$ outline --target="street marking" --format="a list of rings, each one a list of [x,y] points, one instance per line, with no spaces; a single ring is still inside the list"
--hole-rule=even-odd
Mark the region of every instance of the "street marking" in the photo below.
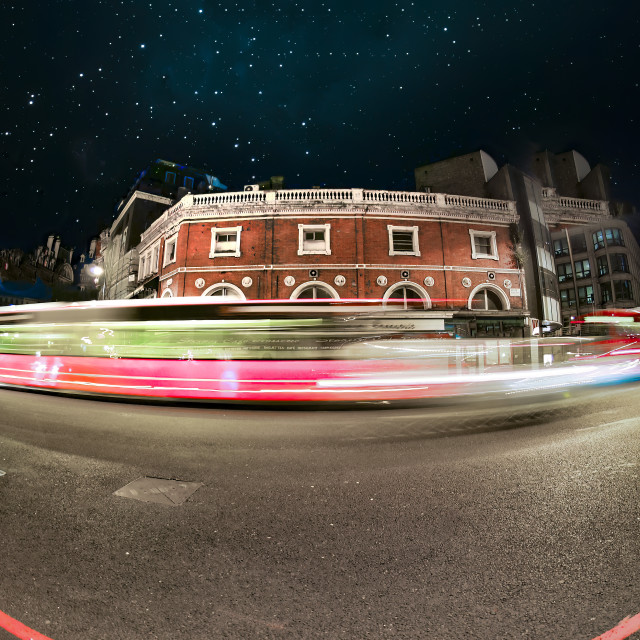
[[[601,635],[592,640],[622,640],[627,637],[640,630],[640,613],[632,617],[626,617],[615,627]]]
[[[638,418],[630,418],[608,423],[602,424],[584,428],[575,429],[575,431],[584,431],[591,430],[599,428],[616,427],[620,427],[626,425],[630,423],[634,424],[634,425],[638,423]]]
[[[0,627],[22,640],[52,640],[51,638],[31,629],[17,620],[0,611]]]

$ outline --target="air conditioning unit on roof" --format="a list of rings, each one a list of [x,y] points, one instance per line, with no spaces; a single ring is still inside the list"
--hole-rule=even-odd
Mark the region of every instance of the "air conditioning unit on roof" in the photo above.
[[[254,184],[252,185],[245,185],[244,187],[244,191],[247,192],[256,192],[260,190],[260,189],[258,184]]]

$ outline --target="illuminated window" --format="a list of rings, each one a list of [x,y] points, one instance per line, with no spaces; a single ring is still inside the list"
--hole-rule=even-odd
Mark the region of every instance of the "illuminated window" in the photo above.
[[[578,301],[580,305],[593,304],[594,300],[593,285],[586,285],[588,286],[578,287]]]
[[[242,227],[237,225],[237,227],[221,228],[211,228],[212,235],[211,246],[209,257],[211,258],[219,256],[232,256],[237,257],[241,255],[240,250],[240,239]]]
[[[606,275],[609,271],[607,257],[608,256],[604,255],[597,258],[597,265],[598,275],[601,276]]]
[[[177,246],[177,234],[170,239],[166,241],[165,245],[163,267],[171,263],[176,262]]]
[[[575,291],[573,287],[569,289],[564,289],[560,291],[561,303],[563,307],[576,307],[576,300]]]
[[[415,255],[420,256],[418,240],[418,226],[406,227],[387,225],[389,237],[389,255]]]
[[[588,258],[583,260],[579,260],[574,262],[575,271],[575,275],[576,279],[587,278],[591,276],[590,269],[590,264]]]
[[[469,229],[469,233],[471,238],[472,259],[490,259],[499,260],[496,239],[496,232],[494,231],[489,232],[485,231],[480,231]]]
[[[299,236],[298,255],[317,254],[331,255],[330,242],[330,224],[318,225],[308,225],[298,224]]]
[[[608,246],[624,246],[624,241],[620,229],[614,228],[605,229],[605,235],[606,241]]]
[[[599,230],[592,234],[594,250],[598,250],[605,247],[604,240],[604,236],[603,231]]]
[[[569,246],[566,237],[562,237],[554,240],[553,243],[554,253],[555,257],[568,256],[569,254]]]
[[[572,267],[571,263],[557,264],[557,270],[558,282],[560,283],[574,279],[573,278],[573,274]]]

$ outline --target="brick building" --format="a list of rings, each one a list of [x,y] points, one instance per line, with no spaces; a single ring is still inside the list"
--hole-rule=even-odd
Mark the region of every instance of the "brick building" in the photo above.
[[[513,236],[518,219],[514,201],[434,193],[396,192],[355,189],[327,189],[255,191],[207,195],[188,195],[161,215],[140,237],[138,275],[139,287],[156,290],[158,296],[224,296],[240,299],[356,298],[381,299],[406,313],[439,318],[448,329],[460,335],[525,335],[528,331],[528,311],[526,302],[524,275],[514,255]]]

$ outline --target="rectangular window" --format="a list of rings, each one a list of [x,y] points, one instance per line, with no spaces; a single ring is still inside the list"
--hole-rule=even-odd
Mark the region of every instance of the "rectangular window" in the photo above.
[[[593,285],[586,285],[588,286],[578,287],[578,300],[580,305],[594,304]]]
[[[601,283],[600,285],[602,301],[603,305],[613,301],[611,282]]]
[[[176,236],[166,241],[165,246],[164,255],[163,266],[172,263],[176,261],[177,247],[177,236]]]
[[[146,262],[147,264],[146,256],[142,256],[140,259],[139,270],[138,275],[138,279],[141,280],[146,276]]]
[[[188,189],[193,189],[194,181],[195,180],[191,177],[185,177],[184,180],[184,187]]]
[[[573,278],[572,266],[571,263],[565,263],[557,265],[557,269],[558,281],[560,283],[574,279]]]
[[[577,253],[586,252],[587,248],[586,239],[584,233],[580,233],[575,235],[571,235],[570,238],[571,249],[573,253]]]
[[[606,275],[609,271],[607,258],[606,254],[597,258],[597,265],[598,275],[601,276]]]
[[[330,224],[318,225],[308,225],[298,224],[299,232],[298,255],[315,254],[331,255],[330,242]]]
[[[561,237],[553,241],[554,253],[555,257],[568,256],[569,254],[569,248],[568,243],[566,237]]]
[[[499,259],[498,254],[496,236],[496,231],[491,232],[469,229],[469,233],[471,238],[472,259],[490,259],[497,260]]]
[[[241,255],[240,250],[240,240],[242,227],[238,227],[220,228],[211,228],[212,237],[210,253],[209,257],[224,256],[231,256],[238,257]]]
[[[614,228],[605,229],[605,235],[606,241],[608,246],[624,246],[622,235],[620,229]]]
[[[157,244],[153,249],[152,258],[152,262],[151,266],[152,272],[156,273],[158,271],[159,253],[159,244]]]
[[[574,265],[575,271],[575,275],[576,279],[587,278],[591,276],[590,269],[590,264],[588,259],[581,260],[575,261]]]
[[[598,230],[592,234],[593,244],[595,252],[596,251],[604,247],[604,235],[602,231]]]
[[[629,273],[629,268],[628,259],[625,254],[610,254],[611,266],[612,272],[616,273]]]
[[[616,300],[632,300],[632,295],[631,282],[627,280],[617,280],[613,283],[614,285],[614,289]]]
[[[418,227],[398,227],[391,225],[387,225],[389,237],[389,255],[420,255],[418,240]]]
[[[560,291],[561,299],[561,305],[564,307],[576,307],[576,302],[575,291],[573,287],[569,289],[564,289]]]
[[[175,172],[171,172],[167,171],[165,175],[165,182],[169,184],[175,184],[176,176]]]

